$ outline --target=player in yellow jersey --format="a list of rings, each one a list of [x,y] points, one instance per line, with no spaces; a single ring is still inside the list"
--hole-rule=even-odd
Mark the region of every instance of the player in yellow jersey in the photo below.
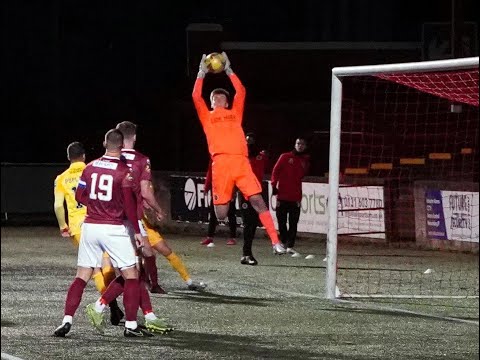
[[[86,215],[86,207],[75,200],[75,192],[81,175],[86,166],[85,161],[85,153],[84,146],[79,142],[73,142],[67,146],[67,157],[70,162],[69,168],[56,177],[54,185],[54,209],[62,237],[70,238],[78,249],[81,235],[81,227]],[[109,257],[105,253],[101,269],[95,269],[92,277],[99,292],[103,294],[109,284],[115,277],[115,271]],[[110,303],[111,313],[111,324],[118,325],[123,315],[116,302]],[[64,202],[67,205],[68,225],[65,218]]]
[[[54,208],[60,230],[62,236],[71,238],[75,246],[78,247],[80,239],[81,230],[81,226],[86,215],[86,207],[76,202],[75,197],[75,192],[78,182],[83,171],[86,166],[85,161],[85,152],[82,144],[78,142],[72,142],[67,149],[67,156],[71,163],[68,169],[56,177],[55,181],[54,190],[55,201]],[[66,201],[68,217],[68,226],[65,219],[64,204]]]

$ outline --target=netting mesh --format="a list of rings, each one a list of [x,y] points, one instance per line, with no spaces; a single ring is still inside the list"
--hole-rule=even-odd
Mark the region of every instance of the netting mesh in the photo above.
[[[378,77],[384,79],[411,87],[426,93],[430,94],[453,101],[473,105],[478,107],[479,103],[479,87],[478,89],[479,73],[477,68],[471,70],[437,73],[419,73],[397,74],[379,74]]]
[[[341,131],[340,170],[345,174],[339,197],[339,235],[343,234],[385,239],[385,244],[390,245],[388,254],[376,251],[374,256],[361,253],[367,249],[361,246],[355,254],[342,254],[339,247],[338,284],[344,293],[416,295],[478,295],[478,168],[479,162],[478,139],[478,69],[429,73],[382,74],[375,76],[346,77],[342,79],[343,91]],[[446,260],[429,266],[428,261],[411,261],[407,254],[391,251],[392,245],[405,244],[423,244],[430,248],[461,248],[477,254],[464,261],[456,257],[454,261]],[[424,272],[432,267],[437,267],[426,280]],[[387,270],[389,261],[396,265]]]

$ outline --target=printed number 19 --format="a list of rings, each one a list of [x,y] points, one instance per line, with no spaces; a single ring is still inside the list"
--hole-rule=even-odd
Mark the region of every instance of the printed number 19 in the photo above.
[[[112,199],[113,185],[113,176],[108,174],[102,174],[99,178],[97,173],[92,173],[91,177],[92,181],[90,195],[89,194],[90,199],[98,200],[105,201],[109,201]],[[98,185],[97,182],[97,177],[98,179]]]

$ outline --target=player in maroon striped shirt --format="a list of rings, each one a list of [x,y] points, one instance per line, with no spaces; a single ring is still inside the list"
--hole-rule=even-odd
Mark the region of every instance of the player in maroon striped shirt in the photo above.
[[[139,275],[136,266],[136,251],[127,227],[124,223],[125,219],[129,219],[134,231],[134,237],[137,247],[143,247],[144,238],[140,233],[136,211],[135,196],[133,190],[134,180],[130,168],[120,160],[121,151],[123,144],[123,136],[120,131],[113,129],[106,133],[104,144],[106,151],[104,156],[89,163],[83,172],[76,191],[76,200],[87,206],[87,214],[83,225],[79,248],[77,266],[77,274],[68,291],[65,306],[64,318],[61,326],[55,330],[54,335],[62,338],[70,331],[74,314],[80,304],[85,287],[92,275],[94,268],[101,266],[103,251],[107,252],[115,266],[120,269],[125,280],[124,291],[124,301],[126,322],[124,333],[125,337],[152,336],[137,326],[137,313],[140,301]],[[99,321],[92,324],[99,330],[103,330],[104,324],[103,317],[94,317]],[[92,304],[87,307],[87,314],[96,312]]]
[[[148,240],[143,249],[144,262],[151,286],[150,291],[153,293],[164,293],[165,291],[158,285],[156,261],[154,250],[162,254],[185,282],[187,286],[190,290],[202,290],[206,285],[202,282],[193,281],[185,265],[180,257],[172,250],[167,242],[153,226],[154,220],[159,221],[163,221],[164,213],[157,201],[153,190],[151,168],[150,161],[148,157],[134,149],[136,141],[136,124],[129,121],[120,122],[116,127],[124,134],[124,147],[122,150],[122,154],[127,164],[132,168],[136,181],[137,211],[137,215],[139,219],[139,225],[143,235],[147,236]]]

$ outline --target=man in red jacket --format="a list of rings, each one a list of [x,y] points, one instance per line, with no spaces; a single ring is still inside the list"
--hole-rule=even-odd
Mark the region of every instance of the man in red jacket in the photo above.
[[[273,195],[277,196],[276,214],[278,223],[281,241],[287,248],[287,252],[295,257],[301,255],[292,248],[294,248],[300,214],[302,195],[302,180],[308,171],[310,162],[309,155],[305,154],[307,146],[304,138],[298,137],[295,143],[295,147],[293,151],[281,154],[273,170],[271,180]],[[287,217],[288,219],[288,231],[287,228]]]

